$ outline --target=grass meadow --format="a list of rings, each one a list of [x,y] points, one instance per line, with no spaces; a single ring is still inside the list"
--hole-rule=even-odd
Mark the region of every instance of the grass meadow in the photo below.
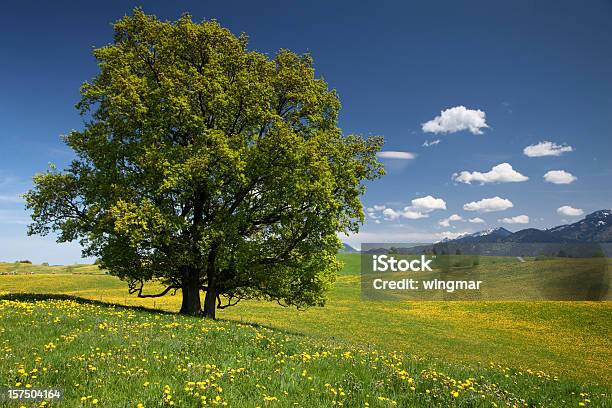
[[[264,302],[246,302],[219,312],[219,322],[174,315],[180,304],[180,295],[154,299],[140,299],[127,295],[126,284],[88,264],[64,267],[0,263],[0,386],[55,386],[67,390],[62,407],[104,406],[113,407],[207,406],[216,404],[245,407],[413,406],[514,407],[612,406],[610,400],[612,369],[612,304],[608,302],[522,302],[463,301],[451,302],[365,301],[360,297],[359,254],[342,254],[345,266],[325,307],[299,311]],[[508,273],[508,262],[502,258],[486,260],[501,274]],[[526,268],[541,268],[543,264],[529,259]],[[75,301],[73,297],[92,301]]]

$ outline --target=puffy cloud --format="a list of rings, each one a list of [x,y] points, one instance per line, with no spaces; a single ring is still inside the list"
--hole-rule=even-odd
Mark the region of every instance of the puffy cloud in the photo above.
[[[500,222],[508,224],[525,224],[529,223],[529,216],[527,215],[518,215],[520,216],[516,216],[507,218],[499,219]]]
[[[408,206],[403,209],[402,216],[408,219],[416,219],[429,217],[427,213],[431,212],[435,210],[446,210],[446,203],[443,199],[434,197],[430,195],[418,198],[411,200],[411,206]]]
[[[483,173],[475,171],[473,172],[463,171],[460,173],[453,174],[453,180],[457,182],[469,184],[472,182],[479,182],[482,184],[489,183],[522,182],[528,180],[528,177],[518,172],[508,163],[502,163],[493,167],[489,172]]]
[[[578,178],[570,173],[563,170],[553,170],[549,171],[543,176],[545,181],[555,184],[570,184]]]
[[[419,219],[429,217],[428,213],[439,209],[446,209],[446,202],[442,199],[429,196],[413,199],[411,202],[412,205],[404,207],[402,210],[398,210],[384,206],[386,205],[375,205],[366,209],[366,212],[369,217],[377,221],[384,217],[385,220],[392,221],[400,218],[411,219]]]
[[[561,207],[560,207],[556,210],[559,215],[571,217],[581,216],[585,213],[582,209],[576,208],[566,205]]]
[[[401,212],[401,216],[408,219],[415,219],[426,218],[429,216],[428,215],[420,211],[415,210],[411,207],[405,207],[403,211]]]
[[[543,141],[536,144],[528,146],[524,148],[523,152],[526,156],[531,157],[555,156],[559,156],[564,153],[573,151],[573,147],[569,146],[565,144],[561,145],[548,141]]]
[[[399,212],[396,211],[390,208],[386,208],[382,213],[386,220],[394,220],[398,219],[400,215]]]
[[[438,222],[439,225],[447,228],[450,227],[450,221],[447,217],[446,219],[443,219]]]
[[[473,217],[475,218],[468,219],[468,222],[473,223],[485,223],[485,219],[484,221],[483,219],[478,217]]]
[[[443,199],[439,198],[435,198],[429,194],[428,196],[414,199],[411,201],[413,209],[419,210],[425,212],[429,212],[435,210],[441,209],[446,209],[446,203]]]
[[[436,140],[428,141],[427,140],[421,145],[424,147],[429,147],[434,146],[440,143],[442,141],[439,139],[434,139]]]
[[[460,215],[456,214],[452,214],[450,217],[443,219],[438,222],[439,225],[444,227],[448,227],[450,226],[450,222],[455,221],[462,221],[463,219]]]
[[[375,220],[379,220],[382,216],[378,214],[385,209],[386,209],[386,205],[373,205],[372,207],[368,207],[366,210],[367,215],[371,218]],[[381,221],[377,221],[378,224]]]
[[[411,160],[416,158],[416,154],[410,152],[396,151],[382,151],[377,153],[377,157],[379,157],[385,159],[394,159],[407,160]]]
[[[496,196],[492,198],[487,198],[477,201],[471,202],[464,204],[463,209],[467,211],[489,212],[502,211],[513,207],[513,203],[509,200],[505,199]]]
[[[426,218],[429,216],[421,211],[416,210],[412,207],[409,206],[404,208],[403,210],[397,210],[390,208],[388,208],[384,205],[375,205],[366,209],[367,215],[377,223],[380,223],[380,220],[384,218],[384,220],[391,221],[397,220],[401,217],[408,219],[415,219]]]
[[[423,132],[436,133],[453,133],[464,130],[468,130],[474,134],[482,134],[482,129],[490,127],[486,123],[486,115],[484,111],[469,109],[464,106],[457,106],[441,111],[440,116],[437,116],[433,119],[422,124],[422,128]]]

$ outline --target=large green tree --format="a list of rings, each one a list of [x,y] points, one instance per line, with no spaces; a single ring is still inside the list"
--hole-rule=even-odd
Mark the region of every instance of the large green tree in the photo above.
[[[82,86],[78,107],[85,120],[84,129],[63,136],[77,156],[65,170],[51,169],[34,177],[35,187],[26,194],[27,207],[33,212],[29,234],[57,233],[59,242],[78,240],[84,246],[84,255],[99,258],[101,267],[128,282],[130,292],[142,297],[161,296],[170,292],[182,291],[181,313],[215,317],[216,308],[234,304],[241,299],[266,299],[299,307],[324,304],[324,291],[330,287],[340,266],[335,256],[340,244],[337,233],[357,231],[364,217],[360,200],[365,181],[379,177],[383,170],[375,158],[383,139],[343,136],[336,123],[340,104],[336,93],[314,73],[312,57],[281,50],[272,58],[248,49],[245,35],[237,37],[214,21],[193,22],[188,14],[174,22],[162,21],[138,9],[114,24],[114,42],[94,51],[101,72]],[[144,290],[145,283],[152,281],[161,282],[166,288],[159,294]],[[200,290],[205,292],[204,307],[200,302]]]

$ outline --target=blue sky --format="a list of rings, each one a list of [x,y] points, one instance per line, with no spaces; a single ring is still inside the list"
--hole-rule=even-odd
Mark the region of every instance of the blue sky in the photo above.
[[[343,106],[339,123],[344,132],[385,136],[386,146],[387,155],[404,158],[383,158],[389,175],[369,185],[363,201],[370,214],[359,235],[344,238],[350,243],[392,241],[432,241],[460,233],[502,225],[513,231],[528,227],[545,228],[581,218],[579,214],[612,207],[612,163],[609,156],[612,151],[612,2],[533,1],[499,2],[476,1],[382,2],[297,1],[186,2],[26,2],[2,5],[0,32],[2,59],[0,73],[0,260],[31,259],[36,262],[67,263],[81,260],[78,245],[57,245],[52,238],[25,237],[28,218],[18,197],[31,186],[31,175],[45,169],[49,161],[63,167],[71,158],[71,152],[60,142],[59,135],[83,126],[75,108],[80,84],[97,73],[91,50],[112,40],[111,23],[138,5],[162,18],[175,19],[187,10],[197,19],[215,18],[235,33],[246,32],[250,37],[250,47],[272,55],[279,47],[313,54],[317,70],[340,95]],[[524,153],[525,147],[550,142],[527,150],[532,157]],[[438,145],[422,146],[438,139]]]

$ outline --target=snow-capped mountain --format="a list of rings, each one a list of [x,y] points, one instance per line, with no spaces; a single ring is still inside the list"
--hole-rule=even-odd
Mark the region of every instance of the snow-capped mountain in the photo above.
[[[503,242],[526,243],[593,242],[612,242],[612,210],[600,210],[586,216],[584,219],[572,224],[564,225],[559,226],[545,230],[541,230],[534,228],[528,228],[513,233],[502,227],[489,229],[464,236],[455,239],[442,241],[444,242],[473,243],[486,243]]]
[[[547,231],[562,239],[586,242],[612,242],[612,210],[600,210],[587,215],[584,219],[572,224],[556,227]]]
[[[487,242],[501,242],[513,233],[502,227],[497,227],[462,236],[450,241],[457,242],[472,242],[476,243]]]

